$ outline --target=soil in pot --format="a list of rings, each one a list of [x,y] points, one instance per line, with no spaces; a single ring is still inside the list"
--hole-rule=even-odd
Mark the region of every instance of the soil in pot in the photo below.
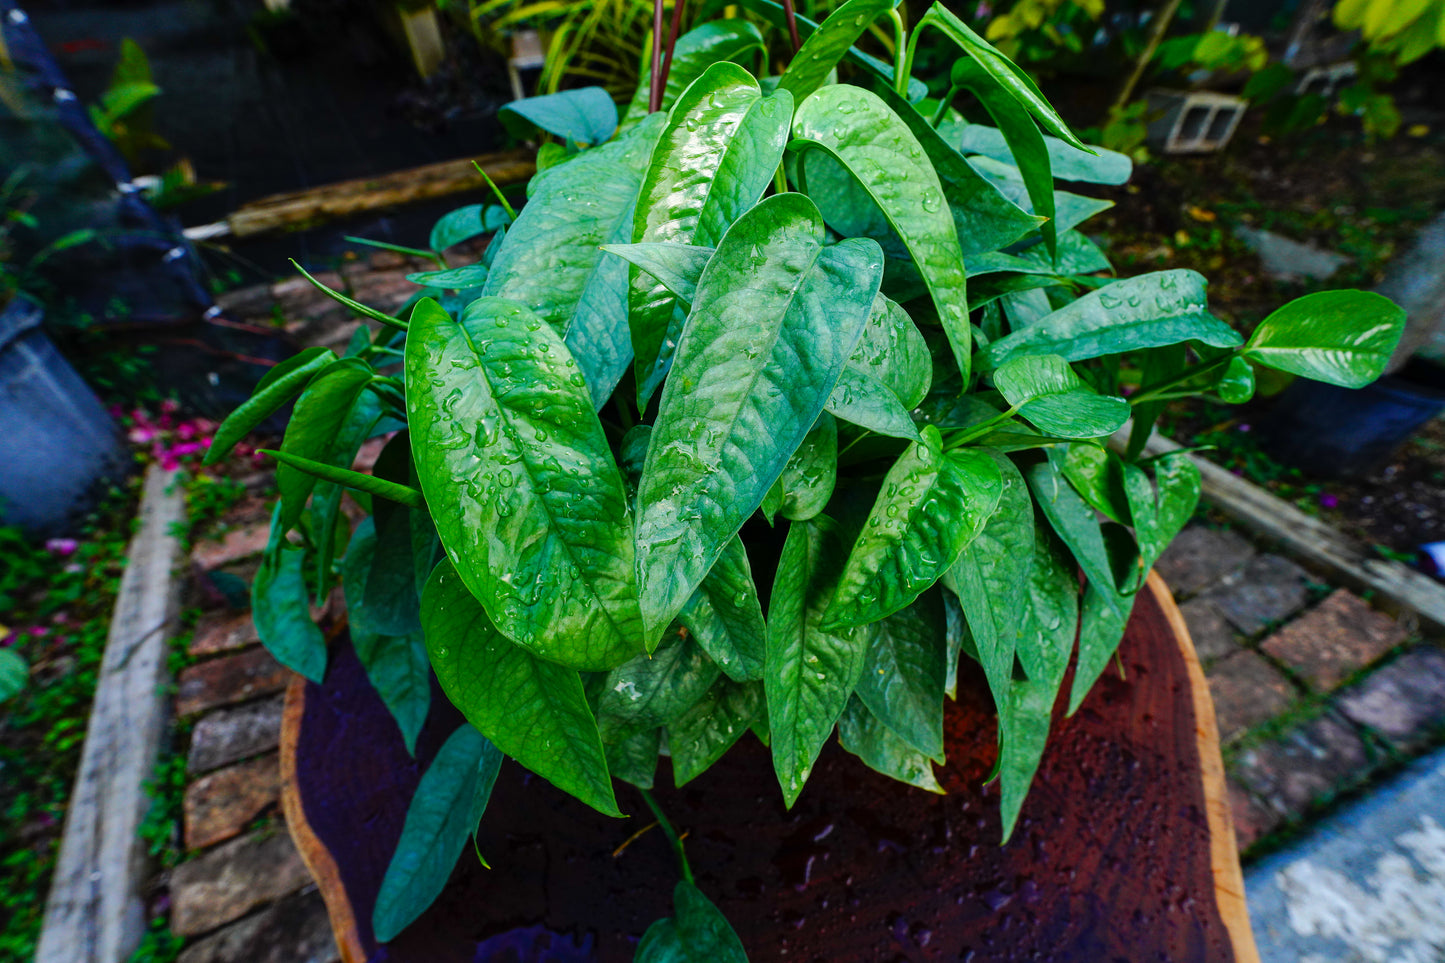
[[[994,760],[994,721],[982,675],[966,666],[945,720],[950,764],[938,774],[949,795],[935,796],[876,775],[832,744],[825,750],[792,812],[781,803],[766,749],[749,735],[710,771],[677,791],[665,760],[659,767],[656,797],[681,832],[700,885],[732,922],[755,960],[886,961],[898,960],[1191,962],[1255,961],[1243,907],[1212,718],[1200,675],[1173,605],[1157,578],[1142,596],[1121,652],[1128,678],[1109,672],[1073,719],[1060,720],[1012,841],[1001,848],[997,792],[982,785]],[[368,919],[419,774],[459,719],[448,705],[435,706],[413,761],[345,640],[336,648],[324,688],[298,681],[290,693],[283,741],[291,827],[323,889],[339,938],[358,958],[374,961],[571,960],[628,961],[648,924],[669,913],[677,871],[669,846],[656,828],[629,839],[652,820],[638,794],[621,786],[618,803],[635,818],[608,820],[510,763],[504,765],[477,840],[490,872],[466,852],[439,902],[389,946],[375,944]]]

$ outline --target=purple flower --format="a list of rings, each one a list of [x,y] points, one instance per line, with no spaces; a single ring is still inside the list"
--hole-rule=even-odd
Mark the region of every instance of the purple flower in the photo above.
[[[1328,493],[1321,493],[1318,499],[1321,506],[1327,509],[1333,509],[1337,507],[1339,503],[1339,499],[1336,495]]]
[[[74,553],[78,547],[77,541],[73,539],[63,538],[56,538],[48,540],[45,544],[46,550],[58,557],[65,557]]]
[[[1237,430],[1242,433],[1248,433],[1252,430],[1252,426],[1247,423],[1243,423],[1238,426]]]

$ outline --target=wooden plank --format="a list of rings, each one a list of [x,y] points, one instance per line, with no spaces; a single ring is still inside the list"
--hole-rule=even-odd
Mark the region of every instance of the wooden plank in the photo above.
[[[1374,602],[1417,616],[1421,625],[1435,632],[1445,631],[1445,586],[1402,563],[1370,556],[1367,549],[1329,525],[1242,478],[1198,456],[1190,456],[1201,472],[1204,498],[1256,534],[1274,542],[1326,576],[1358,592],[1372,592]],[[1155,432],[1146,446],[1143,455],[1150,457],[1178,450],[1180,446]],[[1116,434],[1110,444],[1120,448],[1127,440],[1127,435]]]
[[[1167,584],[1157,570],[1150,570],[1146,587],[1167,618],[1186,668],[1194,713],[1206,815],[1210,831],[1210,858],[1217,906],[1224,925],[1230,936],[1236,963],[1260,963],[1246,903],[1245,891],[1220,747],[1220,740],[1210,691],[1184,619]]]
[[[393,207],[485,187],[486,181],[477,171],[472,158],[441,162],[375,177],[339,182],[305,190],[274,195],[248,203],[227,216],[226,223],[236,237],[247,237],[274,231],[306,229],[320,223],[367,211]],[[481,156],[475,160],[495,183],[501,186],[525,181],[536,171],[533,151],[520,149]]]
[[[151,803],[143,784],[152,776],[169,717],[167,653],[179,609],[179,580],[173,576],[184,554],[174,530],[184,519],[184,493],[175,472],[152,467],[147,475],[140,510],[141,528],[131,543],[109,631],[80,766],[74,785],[35,963],[125,963],[142,938],[146,923],[141,889],[146,877],[146,848],[137,831]]]

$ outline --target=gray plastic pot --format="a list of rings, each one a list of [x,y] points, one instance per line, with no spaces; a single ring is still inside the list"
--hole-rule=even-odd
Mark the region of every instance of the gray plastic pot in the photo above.
[[[55,348],[41,328],[43,310],[35,303],[18,296],[0,311],[0,521],[39,536],[63,533],[94,505],[112,481],[122,478],[129,463],[116,426],[94,394]]]

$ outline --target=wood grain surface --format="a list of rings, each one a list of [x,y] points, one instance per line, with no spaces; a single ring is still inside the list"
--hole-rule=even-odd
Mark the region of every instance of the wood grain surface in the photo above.
[[[678,791],[665,760],[659,765],[657,799],[682,833],[700,885],[734,924],[754,960],[882,961],[907,960],[1258,963],[1245,909],[1212,709],[1187,633],[1164,584],[1155,575],[1141,595],[1120,652],[1126,675],[1106,673],[1074,718],[1060,718],[1011,842],[1001,847],[997,789],[983,784],[995,758],[994,718],[983,678],[971,664],[960,670],[960,698],[945,708],[949,764],[937,774],[948,795],[938,796],[895,784],[830,744],[793,810],[783,809],[766,749],[749,735],[717,766]],[[601,817],[510,762],[504,765],[476,842],[491,871],[468,849],[439,901],[391,945],[377,946],[369,925],[371,909],[419,774],[460,718],[438,695],[413,760],[343,637],[337,642],[325,687],[298,681],[289,693],[282,752],[288,822],[326,900],[345,960],[375,963],[458,963],[475,960],[628,961],[648,923],[669,913],[676,863],[637,793],[619,783],[619,803],[631,819]]]

